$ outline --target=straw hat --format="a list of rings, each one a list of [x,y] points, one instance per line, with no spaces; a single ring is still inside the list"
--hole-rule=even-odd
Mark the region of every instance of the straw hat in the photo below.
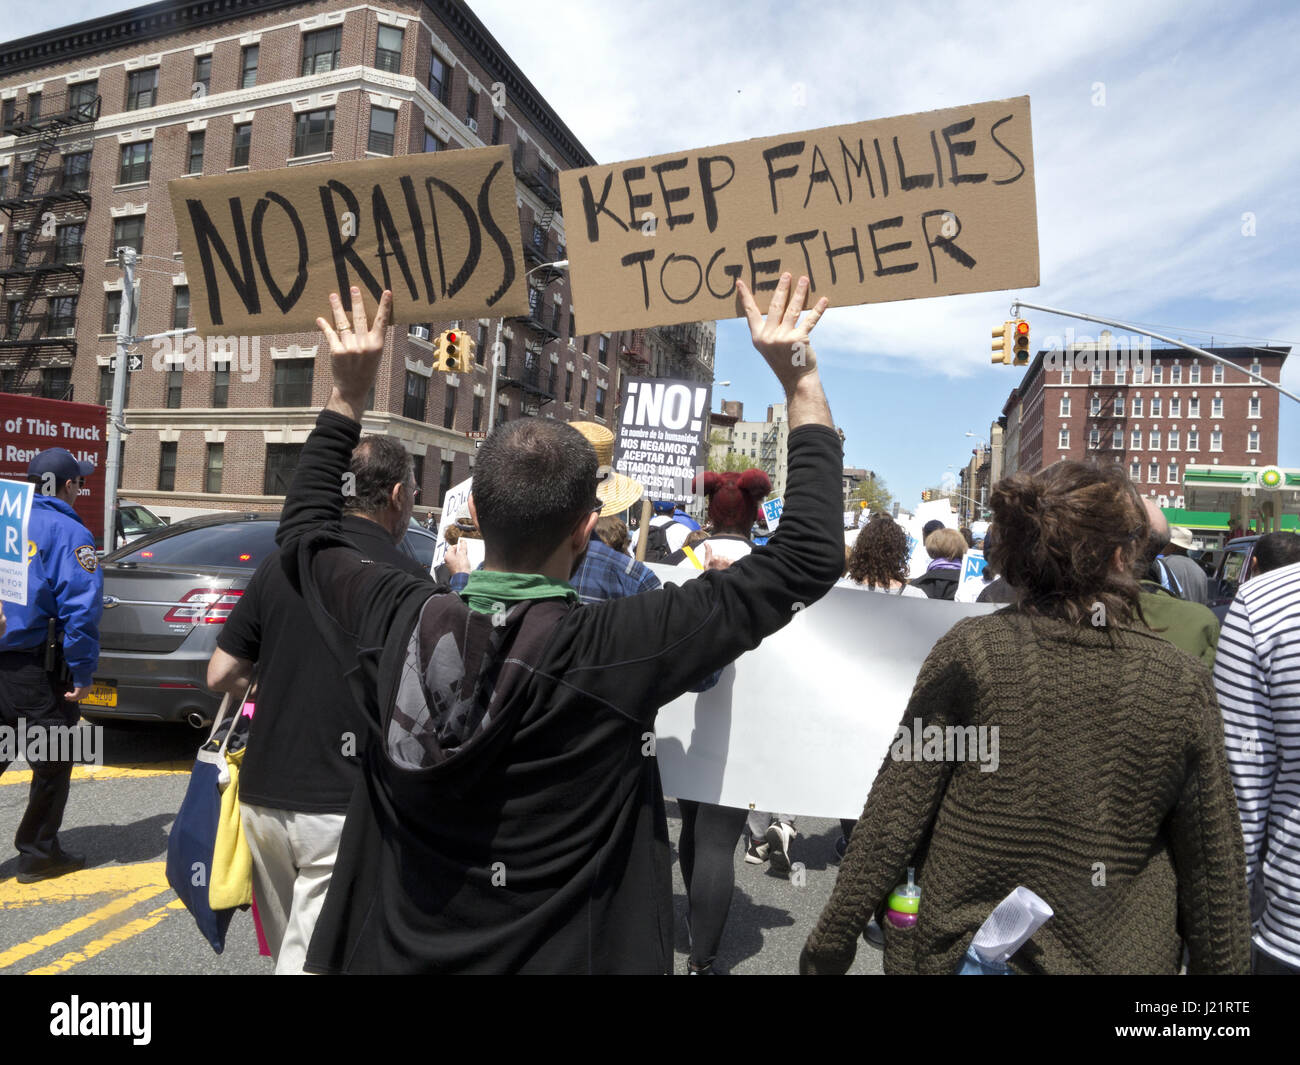
[[[1191,550],[1193,546],[1193,538],[1190,528],[1174,526],[1170,531],[1170,544],[1186,550]]]
[[[644,487],[634,480],[613,470],[613,461],[615,437],[612,431],[596,422],[569,422],[571,427],[583,435],[595,450],[598,463],[598,477],[597,498],[604,504],[600,516],[613,516],[624,512],[641,498],[644,493]]]

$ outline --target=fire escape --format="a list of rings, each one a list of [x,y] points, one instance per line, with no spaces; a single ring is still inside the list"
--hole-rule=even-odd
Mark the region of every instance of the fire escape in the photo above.
[[[82,245],[81,237],[90,211],[89,169],[72,171],[51,166],[52,158],[60,154],[58,139],[70,130],[97,121],[102,101],[97,97],[64,110],[31,118],[19,113],[0,127],[0,136],[16,135],[14,151],[16,177],[0,186],[0,207],[9,241],[7,264],[0,253],[0,282],[4,291],[3,335],[0,339],[0,391],[34,394],[41,389],[40,370],[69,367],[76,355],[75,305],[83,282]],[[69,383],[50,398],[68,398],[72,389]],[[46,301],[42,313],[35,310],[39,301]]]
[[[521,394],[520,399],[522,414],[535,416],[541,408],[555,399],[554,384],[544,352],[546,345],[560,338],[558,304],[552,305],[552,318],[547,320],[545,294],[550,285],[562,276],[562,271],[554,268],[530,269],[528,276],[530,309],[527,315],[513,316],[510,320],[520,322],[527,330],[523,366],[512,374],[508,356],[498,386],[503,389],[518,388]],[[541,265],[552,261],[548,253],[548,227],[555,210],[549,208],[534,224],[531,241],[525,241],[525,258],[530,264]]]

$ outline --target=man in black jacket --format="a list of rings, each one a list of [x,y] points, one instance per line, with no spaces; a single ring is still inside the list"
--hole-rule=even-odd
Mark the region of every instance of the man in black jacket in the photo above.
[[[333,323],[318,320],[330,344],[334,379],[332,395],[303,451],[278,533],[286,568],[339,659],[357,661],[348,682],[377,731],[349,810],[334,879],[307,958],[314,972],[670,972],[672,961],[672,900],[667,825],[655,763],[653,727],[657,709],[777,630],[834,584],[843,567],[840,509],[842,454],[807,337],[828,304],[825,298],[800,322],[809,283],[782,275],[765,321],[742,281],[736,284],[755,344],[786,391],[790,429],[788,486],[781,526],[768,545],[724,570],[641,595],[579,608],[568,581],[600,511],[595,453],[580,434],[563,424],[534,418],[500,425],[479,452],[471,508],[485,541],[486,560],[460,594],[439,594],[394,570],[366,565],[341,534],[339,483],[384,347],[391,295],[385,292],[372,329],[359,290],[353,288],[351,324],[336,293],[331,298]]]
[[[264,559],[224,625],[208,669],[208,687],[242,696],[255,669],[259,673],[255,712],[240,780],[241,815],[253,860],[254,892],[277,973],[299,973],[328,888],[351,795],[357,782],[367,723],[349,692],[341,660],[336,660],[305,613],[303,601],[287,579],[278,551]],[[411,457],[399,440],[383,436],[366,436],[354,450],[348,472],[341,481],[345,510],[340,530],[370,567],[391,566],[432,588],[432,579],[420,564],[397,546],[405,535],[417,493]]]

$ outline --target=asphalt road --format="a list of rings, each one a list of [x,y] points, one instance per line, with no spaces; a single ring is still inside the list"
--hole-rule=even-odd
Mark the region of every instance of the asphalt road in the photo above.
[[[82,974],[270,974],[271,961],[258,955],[251,914],[235,914],[223,954],[215,955],[166,883],[164,872],[168,830],[183,798],[199,737],[189,729],[127,724],[103,726],[103,766],[76,769],[60,838],[65,849],[87,855],[87,869],[35,885],[19,885],[12,839],[27,803],[26,765],[16,762],[0,779],[0,974],[72,972]],[[799,951],[830,894],[837,871],[832,847],[839,834],[838,821],[801,819],[791,853],[801,877],[745,863],[738,844],[736,889],[716,968],[722,974],[788,974],[796,971]],[[674,862],[677,972],[686,972],[685,894]],[[881,953],[861,941],[854,973],[880,973]],[[668,803],[670,835],[675,849],[680,824],[674,803]]]

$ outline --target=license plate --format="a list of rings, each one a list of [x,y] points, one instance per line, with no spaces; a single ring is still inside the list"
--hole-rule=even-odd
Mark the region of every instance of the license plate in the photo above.
[[[80,702],[85,705],[116,707],[117,703],[117,690],[115,686],[104,684],[93,684],[90,690]]]

